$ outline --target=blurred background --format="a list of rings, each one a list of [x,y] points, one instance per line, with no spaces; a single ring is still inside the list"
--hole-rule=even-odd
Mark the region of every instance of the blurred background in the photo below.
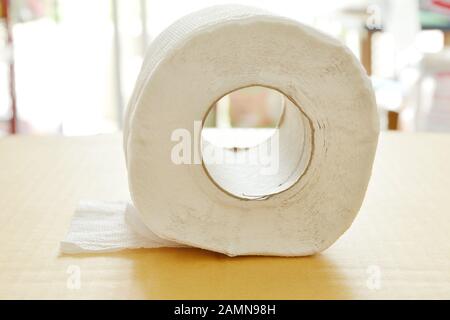
[[[195,10],[228,1],[206,0],[174,1],[169,0],[0,0],[0,136],[12,134],[48,134],[81,135],[115,132],[121,130],[123,113],[134,86],[146,47],[163,29],[180,17]],[[233,2],[260,7],[295,19],[319,29],[344,42],[360,60],[371,77],[376,94],[382,129],[409,131],[450,131],[450,0],[352,0],[334,1],[330,0],[298,1],[273,0],[261,1],[242,0]],[[279,113],[260,109],[261,114],[250,119],[245,111],[245,103],[241,103],[243,110],[223,109],[211,119],[219,123],[229,123],[234,125],[270,126],[278,121]],[[236,96],[235,101],[247,101]]]

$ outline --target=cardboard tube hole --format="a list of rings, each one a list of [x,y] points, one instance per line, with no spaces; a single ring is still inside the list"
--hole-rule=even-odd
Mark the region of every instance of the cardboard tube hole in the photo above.
[[[263,200],[273,195],[287,190],[298,181],[307,168],[311,156],[312,142],[312,132],[308,119],[301,109],[286,96],[278,90],[262,86],[250,86],[233,91],[220,98],[209,110],[203,122],[203,127],[201,133],[201,150],[203,165],[207,174],[218,187],[230,195],[247,200]]]

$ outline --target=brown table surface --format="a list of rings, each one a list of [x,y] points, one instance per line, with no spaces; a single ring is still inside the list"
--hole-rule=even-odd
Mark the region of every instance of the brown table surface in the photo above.
[[[167,249],[129,250],[117,253],[64,256],[59,254],[59,241],[65,236],[76,204],[81,199],[112,200],[128,200],[129,196],[120,135],[106,135],[73,138],[20,136],[0,139],[0,298],[172,298],[191,299],[248,298],[252,299],[355,298],[450,298],[450,135],[384,133],[381,137],[369,189],[361,211],[349,231],[325,252],[311,257],[288,258],[272,257],[244,257],[232,258],[199,249]],[[80,287],[73,285],[74,276],[78,276]]]

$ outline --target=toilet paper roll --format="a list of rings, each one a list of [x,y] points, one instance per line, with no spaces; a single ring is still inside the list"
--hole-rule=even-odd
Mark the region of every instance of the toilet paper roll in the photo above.
[[[300,23],[253,8],[238,6],[218,6],[197,12],[180,19],[154,40],[148,51],[126,114],[124,133],[124,146],[132,200],[144,224],[162,239],[232,255],[271,255],[294,256],[314,254],[330,246],[351,224],[361,206],[370,176],[378,138],[379,128],[375,101],[369,80],[358,61],[346,47],[336,40]],[[279,129],[280,143],[280,171],[269,178],[256,178],[244,167],[242,171],[242,194],[231,191],[232,186],[221,187],[217,179],[227,182],[227,174],[238,171],[216,166],[207,167],[203,164],[176,164],[171,160],[174,144],[171,138],[174,131],[183,128],[192,135],[194,149],[202,147],[200,135],[194,130],[196,121],[203,121],[207,112],[223,95],[237,89],[256,85],[271,88],[283,93],[291,107],[284,117],[287,124]]]

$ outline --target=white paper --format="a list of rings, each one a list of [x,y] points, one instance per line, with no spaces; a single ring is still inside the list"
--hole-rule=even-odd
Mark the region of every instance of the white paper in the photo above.
[[[70,254],[104,252],[112,252],[127,249],[168,247],[183,247],[180,244],[160,238],[145,226],[131,203],[120,202],[82,201],[78,204],[71,222],[67,236],[60,244],[61,253]]]
[[[97,211],[94,205],[88,210],[78,210],[66,242],[84,250],[111,251],[120,248],[154,247],[168,244],[152,235],[180,244],[197,247],[230,255],[266,255],[295,256],[310,255],[327,249],[350,227],[361,206],[371,173],[379,132],[377,109],[371,84],[363,68],[347,47],[335,39],[300,23],[253,8],[232,5],[213,7],[196,12],[177,21],[152,42],[147,53],[125,116],[123,139],[131,198],[142,223],[126,223],[128,215],[110,215],[104,209]],[[304,116],[300,122],[288,113],[285,127],[280,127],[280,156],[284,163],[299,163],[300,180],[291,180],[292,175],[283,166],[273,180],[263,177],[260,184],[245,186],[253,200],[244,199],[226,193],[214,183],[201,164],[177,164],[170,160],[174,144],[171,137],[174,130],[183,129],[191,134],[193,147],[200,145],[200,138],[195,126],[217,99],[234,90],[255,85],[265,86],[282,92]],[[266,183],[288,184],[289,188],[266,196],[262,195]],[[257,181],[244,167],[241,184]],[[230,172],[227,167],[219,168],[226,179]]]

